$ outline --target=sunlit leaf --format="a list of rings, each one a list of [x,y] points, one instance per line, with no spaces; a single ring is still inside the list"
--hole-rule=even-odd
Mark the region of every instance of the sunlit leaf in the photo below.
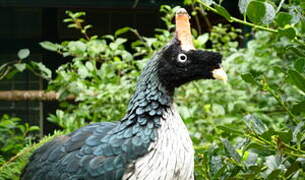
[[[41,46],[45,49],[52,51],[58,51],[59,47],[59,45],[57,44],[55,44],[51,42],[47,41],[44,41],[39,43],[40,45]]]
[[[115,31],[115,36],[118,36],[127,32],[130,31],[131,28],[129,27],[124,27],[122,28],[121,28]]]
[[[266,8],[266,12],[262,20],[263,25],[264,24],[268,24],[272,23],[272,22],[275,17],[275,10],[273,6],[267,2],[264,2],[265,8]]]
[[[17,63],[19,64],[14,64],[14,65],[19,72],[21,72],[25,70],[26,68],[26,64],[22,63]]]
[[[29,49],[22,49],[18,51],[18,55],[19,59],[23,59],[27,58],[30,54],[30,53]]]
[[[207,4],[208,5],[210,5],[215,3],[214,0],[200,0],[203,2]]]
[[[245,121],[248,128],[252,130],[256,133],[261,135],[262,134],[267,131],[266,125],[260,120],[254,116],[252,115],[247,115],[244,117],[244,121]]]
[[[251,0],[239,0],[238,5],[240,11],[243,15],[245,13],[248,5]]]

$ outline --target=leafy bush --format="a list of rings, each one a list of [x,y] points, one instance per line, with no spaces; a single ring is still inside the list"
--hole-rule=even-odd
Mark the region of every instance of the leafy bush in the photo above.
[[[45,65],[40,62],[32,61],[26,62],[26,60],[29,56],[30,54],[30,50],[28,49],[22,49],[18,51],[17,56],[17,60],[10,61],[1,65],[0,68],[0,80],[5,79],[9,79],[13,78],[16,73],[19,73],[24,71],[27,70],[31,71],[33,74],[47,80],[50,80],[51,78],[51,70],[46,67]]]
[[[30,144],[33,139],[35,138],[32,133],[33,132],[39,130],[39,127],[35,126],[31,126],[27,123],[23,124],[20,118],[15,117],[11,117],[5,114],[1,117],[0,122],[0,158],[2,161],[0,160],[0,165],[2,164],[3,160],[8,160],[8,159],[16,154],[28,144]]]
[[[42,145],[47,142],[60,135],[64,134],[63,132],[59,131],[55,131],[53,135],[46,136],[41,139],[39,143],[31,144],[29,144],[18,152],[18,153],[7,161],[3,161],[5,160],[0,158],[0,180],[18,180],[20,175],[23,168],[27,163],[29,158],[34,151]]]

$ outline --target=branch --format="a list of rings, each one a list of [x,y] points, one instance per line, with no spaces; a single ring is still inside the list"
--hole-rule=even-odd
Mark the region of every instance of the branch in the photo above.
[[[48,92],[41,90],[13,90],[11,91],[0,91],[0,100],[7,101],[58,101],[59,99],[59,94],[56,92],[52,91]],[[72,102],[75,98],[75,96],[71,95],[70,95],[65,99],[68,100],[72,100]]]
[[[239,23],[242,24],[252,27],[256,29],[264,30],[270,32],[277,33],[278,31],[274,29],[258,25],[245,21],[247,20],[242,20],[234,17],[230,17],[229,20],[231,22]],[[217,14],[221,15],[216,9],[206,4],[200,0],[197,0],[197,2],[201,4],[209,10]]]

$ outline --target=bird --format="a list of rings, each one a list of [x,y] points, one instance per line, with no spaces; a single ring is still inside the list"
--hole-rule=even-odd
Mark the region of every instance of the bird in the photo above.
[[[220,53],[195,49],[193,44],[188,12],[183,8],[179,8],[175,14],[176,30],[173,39],[151,58],[147,63],[138,79],[134,95],[130,98],[125,116],[117,122],[100,122],[87,125],[69,134],[60,136],[38,148],[31,156],[21,175],[21,180],[122,180],[194,180],[194,151],[191,139],[186,126],[177,111],[174,102],[175,89],[189,82],[202,79],[217,79],[226,81],[227,77],[221,65],[222,57]]]

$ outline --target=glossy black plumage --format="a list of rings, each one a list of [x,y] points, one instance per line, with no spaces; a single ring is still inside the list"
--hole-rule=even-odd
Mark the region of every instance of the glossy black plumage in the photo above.
[[[182,51],[179,45],[179,41],[175,38],[171,43],[154,56],[147,64],[142,74],[139,79],[134,96],[130,99],[126,116],[116,123],[110,123],[104,122],[92,124],[79,129],[71,134],[59,137],[52,141],[47,143],[33,153],[29,163],[25,168],[22,177],[23,180],[53,180],[68,179],[89,180],[93,179],[108,180],[117,180],[122,178],[124,174],[133,170],[133,162],[148,153],[150,144],[158,138],[157,131],[160,127],[163,114],[171,108],[173,94],[175,88],[189,81],[204,78],[212,78],[212,70],[219,67],[221,56],[217,53],[191,50],[187,52]],[[190,60],[183,64],[176,61],[177,57],[181,53],[185,53]]]

